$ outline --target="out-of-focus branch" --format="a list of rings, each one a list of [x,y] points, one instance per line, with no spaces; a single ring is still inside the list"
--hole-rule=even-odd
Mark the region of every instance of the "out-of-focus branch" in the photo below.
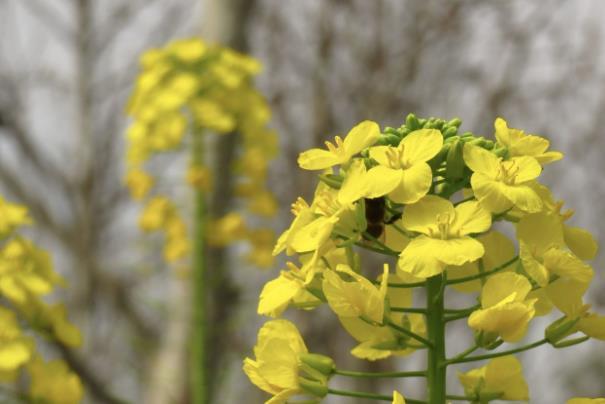
[[[60,353],[63,359],[68,365],[80,378],[87,388],[88,392],[98,400],[103,403],[110,404],[127,404],[127,401],[121,399],[115,396],[106,388],[105,383],[98,379],[97,373],[87,365],[85,361],[69,347],[58,341],[52,340],[51,342]]]
[[[56,34],[58,38],[62,40],[65,44],[70,45],[75,37],[73,30],[69,26],[66,21],[63,21],[61,17],[49,6],[50,2],[41,0],[26,0],[18,3],[27,8],[31,14],[37,18],[45,26],[49,28]]]

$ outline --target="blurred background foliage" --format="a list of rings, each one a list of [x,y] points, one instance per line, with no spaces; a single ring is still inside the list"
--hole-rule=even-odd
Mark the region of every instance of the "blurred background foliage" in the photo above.
[[[123,184],[126,116],[123,110],[135,76],[140,52],[180,37],[199,36],[248,53],[260,60],[264,69],[256,82],[273,110],[271,125],[279,133],[280,155],[271,169],[270,186],[281,206],[280,216],[269,225],[280,232],[290,221],[289,205],[299,195],[309,198],[314,174],[297,169],[297,153],[347,130],[362,119],[372,119],[384,126],[399,126],[409,111],[422,116],[461,117],[464,128],[490,137],[495,116],[504,116],[512,126],[550,138],[553,148],[566,152],[566,159],[552,166],[544,180],[568,207],[577,209],[573,225],[582,226],[603,240],[605,145],[601,132],[605,122],[605,33],[601,24],[605,6],[599,0],[574,1],[384,0],[114,0],[0,0],[0,194],[27,205],[36,223],[28,235],[54,255],[57,270],[70,282],[65,295],[71,318],[83,330],[84,347],[63,358],[77,365],[88,391],[86,402],[105,403],[110,396],[143,403],[186,403],[186,363],[188,300],[187,283],[165,268],[155,240],[144,237],[135,226],[139,207],[129,199]],[[261,403],[265,398],[243,376],[240,359],[250,351],[262,320],[255,312],[259,290],[266,280],[275,277],[282,261],[265,273],[242,262],[237,247],[211,250],[211,268],[225,267],[223,288],[217,293],[213,326],[220,327],[222,336],[214,344],[215,403]],[[593,341],[567,351],[539,350],[526,355],[524,364],[534,403],[557,403],[575,395],[605,396],[605,352]],[[332,356],[347,367],[410,368],[422,357],[365,365],[348,357],[354,342],[327,311],[297,314],[310,349]],[[236,134],[221,137],[212,145],[218,184],[228,181]],[[594,263],[598,278],[589,296],[596,309],[605,307],[605,281],[601,269],[605,255],[600,254]],[[234,205],[229,192],[219,192],[212,204],[216,217]],[[170,178],[179,162],[168,159],[153,164],[152,170]],[[402,384],[403,391],[414,396],[421,385]],[[450,339],[460,339],[464,329],[450,328]],[[181,198],[187,190],[177,187],[166,191]],[[48,356],[67,355],[48,346]],[[378,390],[392,387],[377,385],[356,388]],[[352,402],[329,398],[326,402]]]

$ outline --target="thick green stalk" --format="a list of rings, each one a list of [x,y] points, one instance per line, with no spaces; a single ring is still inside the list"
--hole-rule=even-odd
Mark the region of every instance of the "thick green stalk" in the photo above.
[[[444,307],[444,294],[442,289],[444,280],[442,274],[427,279],[427,328],[428,338],[432,345],[428,350],[428,378],[427,382],[428,390],[428,404],[445,404],[446,396],[446,377],[445,354],[445,330]]]
[[[208,387],[207,332],[206,327],[207,323],[206,292],[205,245],[206,202],[204,193],[198,189],[194,189],[195,216],[194,220],[192,265],[193,265],[192,281],[193,295],[193,307],[191,351],[191,391],[193,404],[206,404],[208,400]],[[203,151],[202,134],[197,132],[193,134],[192,163],[197,166],[202,165],[203,161]]]

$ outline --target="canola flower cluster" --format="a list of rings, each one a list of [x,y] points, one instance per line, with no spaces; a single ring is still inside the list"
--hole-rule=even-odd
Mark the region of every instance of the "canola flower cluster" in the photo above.
[[[562,152],[551,151],[548,139],[509,127],[501,117],[495,120],[495,140],[459,131],[461,120],[419,119],[411,113],[400,128],[384,128],[371,121],[360,122],[345,136],[326,143],[326,148],[303,151],[298,160],[301,169],[320,171],[318,184],[311,204],[300,198],[292,205],[293,222],[278,239],[273,254],[285,251],[291,260],[277,278],[266,283],[260,295],[258,314],[277,318],[289,307],[311,310],[326,303],[357,344],[351,349],[352,356],[369,361],[407,355],[418,350],[427,350],[427,370],[405,372],[369,373],[338,369],[331,357],[309,352],[295,324],[285,319],[271,319],[260,329],[253,356],[244,360],[244,371],[255,385],[272,396],[266,403],[302,402],[315,404],[328,394],[368,398],[382,401],[441,404],[451,399],[483,404],[493,400],[529,400],[529,391],[520,362],[513,354],[549,344],[556,348],[575,345],[591,338],[605,340],[605,317],[592,312],[583,299],[593,277],[593,269],[586,261],[595,257],[598,246],[589,232],[568,223],[572,215],[538,179],[544,166],[562,159]],[[328,385],[334,375],[342,377],[422,377],[427,379],[427,398],[415,399],[396,391],[391,395],[335,390]],[[446,357],[447,323],[463,319],[476,336],[468,349],[451,357]],[[556,312],[560,317],[545,329],[543,340],[495,352],[500,345],[521,342],[533,318]],[[486,360],[485,365],[457,375],[465,396],[450,395],[446,390],[446,372],[449,365]],[[476,304],[460,309],[445,306],[444,292],[450,288],[476,297]],[[383,268],[373,268],[361,264],[360,249],[383,256]],[[413,289],[426,288],[426,307],[413,307]],[[605,399],[574,398],[568,404],[605,403]],[[512,241],[503,231],[516,235]],[[290,401],[300,395],[305,401]],[[489,352],[473,356],[477,350]]]
[[[67,347],[78,347],[81,343],[81,336],[79,330],[67,320],[65,307],[60,303],[49,304],[42,300],[59,286],[65,286],[65,280],[53,270],[49,255],[17,232],[21,226],[31,223],[25,207],[8,202],[0,196],[0,295],[2,299],[0,306],[0,383],[5,386],[3,389],[18,397],[26,398],[30,402],[40,402],[52,404],[66,404],[79,403],[83,396],[83,388],[79,378],[63,361],[58,359],[46,361],[36,348],[36,337],[49,340]],[[23,380],[28,380],[28,385],[24,388]]]
[[[241,137],[241,145],[234,168],[238,176],[233,193],[241,199],[250,214],[270,217],[276,213],[277,205],[273,196],[265,186],[268,164],[277,152],[276,135],[266,126],[271,114],[261,94],[253,87],[252,78],[261,69],[257,61],[227,48],[207,44],[199,39],[187,39],[173,42],[161,49],[148,50],[141,58],[141,71],[137,79],[127,110],[133,121],[127,132],[128,145],[126,182],[134,199],[144,200],[145,206],[138,223],[144,231],[162,233],[165,239],[163,255],[168,262],[179,262],[188,257],[191,247],[180,207],[158,191],[157,180],[144,167],[153,156],[189,148],[197,148],[207,132],[222,134],[237,132]],[[252,245],[247,259],[257,266],[269,267],[273,260],[271,252],[275,237],[271,230],[249,226],[241,214],[232,212],[212,223],[208,241],[215,246],[223,246],[235,241],[246,240]],[[203,149],[191,160],[184,179],[192,188],[205,194],[212,192],[212,173],[208,166],[203,164]]]

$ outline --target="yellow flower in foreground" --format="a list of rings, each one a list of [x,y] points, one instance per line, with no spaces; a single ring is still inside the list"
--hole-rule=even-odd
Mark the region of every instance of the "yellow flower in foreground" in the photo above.
[[[495,213],[503,212],[515,206],[526,212],[536,212],[542,210],[542,201],[535,191],[529,186],[529,182],[538,177],[541,172],[541,166],[535,158],[526,156],[520,157],[514,157],[509,160],[504,161],[491,152],[479,147],[466,144],[463,151],[464,162],[474,172],[471,178],[471,185],[476,197],[485,208]]]
[[[534,317],[535,311],[534,307],[535,299],[526,299],[532,288],[531,283],[524,277],[515,273],[508,272],[495,274],[489,278],[482,289],[481,298],[482,309],[474,311],[468,319],[468,325],[473,329],[499,335],[505,342],[517,342],[525,335],[529,321]]]
[[[428,195],[415,204],[406,207],[403,214],[402,223],[407,230],[422,233],[410,242],[400,255],[398,266],[399,271],[423,278],[427,278],[441,273],[447,265],[459,265],[476,260],[484,255],[484,247],[480,242],[469,236],[469,234],[486,232],[491,226],[491,215],[475,201],[464,202],[455,207],[450,201],[436,196]]]
[[[556,151],[547,151],[550,145],[549,141],[542,137],[524,133],[524,131],[518,129],[508,128],[506,121],[501,118],[497,118],[494,124],[496,138],[499,144],[505,146],[508,150],[510,157],[525,156],[530,156],[535,158],[539,163],[543,165],[559,160],[563,158],[563,153]]]
[[[592,235],[587,230],[577,227],[568,226],[564,223],[573,216],[574,212],[571,208],[562,212],[564,201],[555,201],[551,192],[547,187],[534,181],[531,186],[542,199],[544,205],[543,212],[554,215],[560,220],[563,228],[563,235],[565,243],[570,250],[579,258],[583,260],[591,260],[596,256],[598,248],[597,243]]]
[[[379,289],[367,279],[351,270],[350,266],[341,264],[336,267],[336,271],[328,270],[324,272],[323,291],[332,310],[340,317],[360,317],[380,324],[383,322],[385,297],[387,292],[388,272],[388,265],[384,264],[383,276]],[[338,273],[341,273],[353,279],[351,281],[344,281]]]
[[[520,246],[520,258],[525,270],[540,286],[545,287],[549,282],[552,276],[559,278],[567,278],[588,284],[593,276],[592,268],[570,252],[563,249],[564,244],[563,228],[560,220],[556,215],[543,213],[535,213],[523,217],[517,225],[517,236]]]
[[[285,403],[288,398],[301,392],[298,370],[300,362],[299,355],[308,352],[303,340],[294,324],[286,320],[273,320],[264,324],[259,332],[257,344],[254,348],[255,360],[248,358],[244,360],[243,370],[254,384],[261,389],[275,396],[267,402],[272,404]]]
[[[348,172],[339,194],[339,199],[342,203],[353,202],[361,197],[374,198],[386,195],[395,202],[408,204],[416,202],[427,194],[432,182],[432,171],[427,161],[433,158],[441,149],[443,145],[443,137],[439,131],[434,129],[422,129],[413,132],[406,136],[397,147],[385,146],[376,146],[369,149],[370,156],[380,164],[366,171],[362,160],[358,160],[361,164]]]
[[[358,358],[373,361],[387,358],[391,356],[405,356],[411,354],[418,348],[423,348],[416,341],[389,326],[369,323],[359,318],[351,317],[339,317],[340,322],[347,331],[359,344],[351,350],[351,354]],[[401,325],[415,334],[426,337],[426,325],[424,316],[420,314],[406,314],[398,312],[390,312],[389,319],[393,322]],[[412,290],[408,288],[388,288],[387,297],[392,307],[412,307]],[[390,275],[388,280],[399,283],[407,280],[411,277],[401,278],[396,275]]]
[[[73,404],[80,403],[83,397],[84,391],[80,380],[76,374],[71,371],[63,361],[59,360],[55,360],[48,362],[44,362],[41,358],[36,358],[29,366],[29,370],[31,377],[30,393],[31,397],[45,403],[54,404]]]
[[[301,168],[309,170],[319,170],[331,167],[338,164],[345,164],[356,154],[375,143],[381,133],[378,124],[372,121],[363,121],[354,127],[343,140],[338,136],[335,137],[335,144],[326,141],[327,150],[319,149],[315,148],[301,153],[298,159],[298,162]]]
[[[395,391],[393,393],[393,399],[392,404],[405,404],[405,400],[403,396],[399,392]]]
[[[486,366],[471,370],[465,373],[459,373],[458,377],[465,390],[466,396],[477,397],[477,402],[486,402],[494,399],[513,400],[529,400],[528,386],[523,377],[521,363],[514,356],[510,355],[490,360]]]
[[[572,398],[565,403],[567,404],[605,404],[605,398]]]

